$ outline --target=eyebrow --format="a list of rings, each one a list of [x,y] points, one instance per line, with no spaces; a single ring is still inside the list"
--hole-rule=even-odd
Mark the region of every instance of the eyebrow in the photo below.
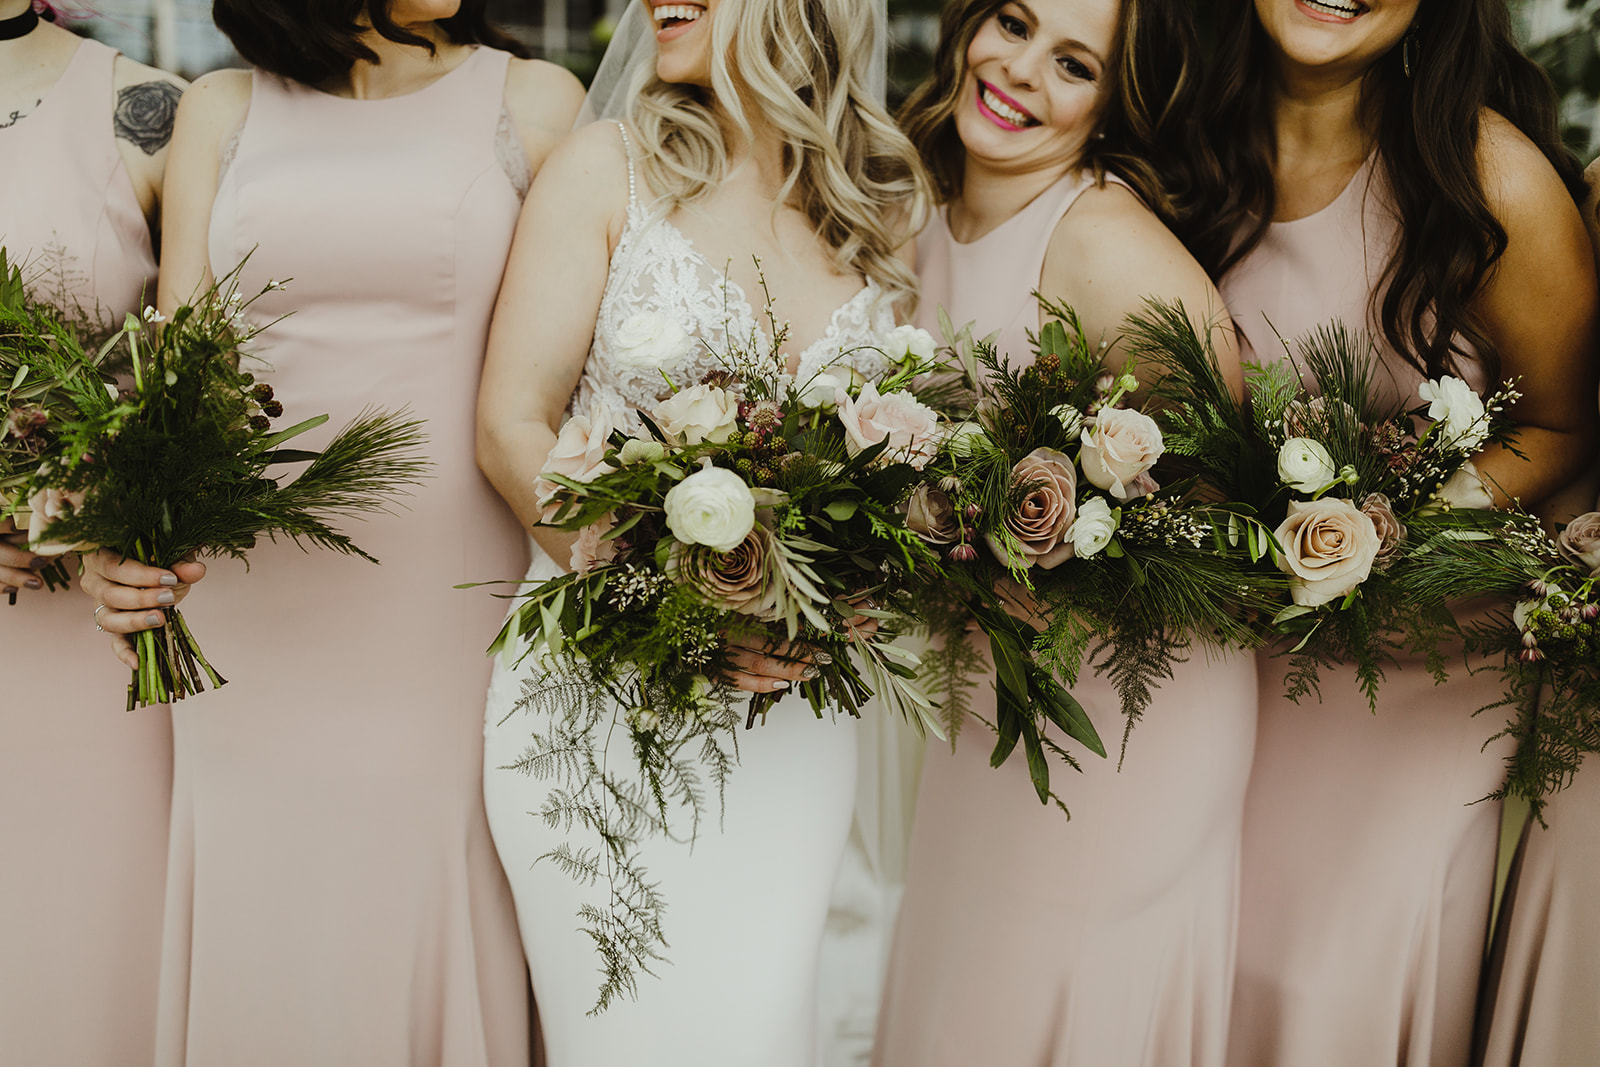
[[[1069,38],[1064,43],[1067,47],[1088,53],[1102,67],[1107,66],[1104,58],[1092,47],[1081,41]],[[1034,26],[1038,26],[1040,21],[1037,15],[1024,0],[1010,0],[1024,11],[1027,17]]]

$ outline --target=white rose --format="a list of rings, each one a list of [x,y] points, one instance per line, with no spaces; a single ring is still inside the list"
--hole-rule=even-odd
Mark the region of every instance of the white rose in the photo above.
[[[1470,509],[1491,509],[1494,505],[1493,495],[1485,485],[1475,465],[1469,460],[1443,483],[1438,492],[1439,498],[1453,508]]]
[[[836,395],[845,388],[846,383],[835,375],[827,372],[822,372],[815,375],[796,391],[800,406],[832,412],[837,406]]]
[[[700,384],[680,391],[657,404],[651,414],[662,431],[690,446],[707,441],[718,443],[726,442],[736,428],[738,412],[738,397],[730,391],[708,384]]]
[[[911,325],[901,325],[889,332],[884,339],[882,350],[891,361],[898,363],[908,362],[914,359],[921,362],[929,362],[933,360],[937,347],[935,340],[929,332]]]
[[[548,502],[561,487],[548,477],[555,474],[580,482],[587,482],[614,469],[604,461],[611,435],[617,427],[616,413],[609,407],[595,399],[587,414],[574,414],[562,426],[557,439],[534,486],[536,498],[545,510],[544,521],[550,521],[554,516]]]
[[[672,370],[692,353],[693,341],[677,321],[667,315],[655,312],[638,312],[626,318],[613,335],[616,345],[614,356],[618,361],[645,370]]]
[[[1080,435],[1081,447],[1078,459],[1087,481],[1124,502],[1137,496],[1143,483],[1138,481],[1139,477],[1149,471],[1164,452],[1164,441],[1158,425],[1147,415],[1130,409],[1108,408],[1100,411],[1095,418],[1094,425],[1083,429]]]
[[[1278,474],[1284,484],[1302,493],[1316,493],[1337,479],[1337,472],[1327,448],[1311,438],[1295,437],[1286,441],[1278,454]]]
[[[909,393],[895,392],[880,396],[874,383],[868,382],[862,388],[858,397],[853,399],[842,389],[835,395],[839,408],[838,417],[845,430],[849,453],[854,455],[886,439],[890,442],[885,454],[894,459],[903,459],[920,471],[935,456],[938,447],[939,427],[937,414]]]
[[[1430,403],[1427,416],[1436,423],[1447,444],[1463,453],[1477,452],[1488,438],[1488,428],[1483,401],[1463,379],[1451,376],[1444,376],[1437,380],[1426,381],[1419,386],[1419,396]]]
[[[1368,578],[1382,543],[1371,518],[1346,499],[1325,497],[1314,501],[1289,503],[1287,517],[1273,535],[1284,552],[1274,554],[1278,567],[1291,576],[1291,596],[1296,606],[1317,607],[1347,595]]]
[[[663,505],[668,526],[676,540],[689,544],[703,544],[719,552],[729,552],[742,543],[754,527],[756,502],[750,488],[737,474],[724,468],[708,466],[684,479],[666,494]]]
[[[1104,498],[1095,496],[1078,507],[1077,517],[1068,533],[1078,558],[1090,558],[1104,549],[1119,526],[1120,512],[1112,509]]]

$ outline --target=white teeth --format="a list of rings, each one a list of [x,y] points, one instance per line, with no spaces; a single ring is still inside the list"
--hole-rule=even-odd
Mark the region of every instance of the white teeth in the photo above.
[[[982,98],[985,105],[992,111],[1000,117],[1013,125],[1024,126],[1032,125],[1034,121],[1030,116],[1007,104],[999,98],[985,86],[982,90]]]
[[[1349,17],[1358,16],[1361,12],[1361,7],[1357,4],[1341,2],[1341,0],[1303,0],[1309,7],[1334,14]]]
[[[704,14],[704,10],[700,7],[688,5],[666,5],[654,9],[653,14],[657,23],[673,20],[696,21]]]

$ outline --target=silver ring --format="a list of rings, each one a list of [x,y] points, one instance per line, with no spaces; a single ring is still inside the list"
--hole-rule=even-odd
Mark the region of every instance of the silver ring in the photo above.
[[[92,618],[95,624],[96,631],[102,633],[106,632],[98,621],[98,613],[108,605],[102,604],[95,607]]]

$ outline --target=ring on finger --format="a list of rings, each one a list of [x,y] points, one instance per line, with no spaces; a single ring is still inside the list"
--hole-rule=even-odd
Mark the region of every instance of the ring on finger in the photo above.
[[[106,632],[98,620],[99,612],[108,605],[100,604],[94,610],[92,617],[94,621],[96,631],[102,633]]]

